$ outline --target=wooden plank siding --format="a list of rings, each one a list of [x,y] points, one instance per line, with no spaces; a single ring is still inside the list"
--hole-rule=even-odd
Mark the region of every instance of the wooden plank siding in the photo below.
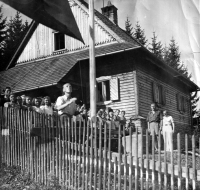
[[[111,107],[114,111],[119,108],[122,112],[122,110],[126,112],[126,114],[125,116],[127,119],[136,114],[136,107],[135,88],[134,83],[136,75],[136,73],[134,72],[126,72],[128,73],[124,73],[113,75],[111,76],[114,77],[118,77],[119,81],[119,95],[120,99],[117,101],[112,102],[111,104],[107,105],[107,107]]]
[[[181,133],[181,141],[182,147],[184,144],[184,133],[191,134],[191,124],[190,105],[189,101],[190,99],[190,95],[182,92],[175,88],[171,85],[164,82],[140,70],[137,70],[138,87],[139,107],[139,115],[140,115],[146,118],[147,115],[150,110],[150,105],[153,101],[153,94],[152,83],[155,82],[165,87],[166,91],[166,105],[160,107],[159,109],[162,110],[166,109],[173,118],[175,123],[175,132],[174,137],[177,133]],[[177,103],[176,94],[178,93],[186,98],[186,108],[184,113],[180,113],[177,109]],[[175,146],[176,144],[176,139],[174,142]]]
[[[54,51],[54,31],[51,29],[43,25],[39,24],[39,25],[33,34],[21,55],[17,61],[18,63],[32,60],[38,58],[46,57],[47,56],[57,52],[58,51]],[[89,17],[88,12],[80,7],[79,5],[74,3],[71,7],[73,13],[81,34],[85,43],[85,44],[75,39],[68,36],[65,36],[65,50],[69,51],[73,51],[79,49],[87,48],[89,45],[89,32],[88,21]],[[105,30],[99,23],[99,22],[96,16],[95,19],[95,43],[96,45],[100,44],[109,43],[116,40],[112,37],[110,33]]]

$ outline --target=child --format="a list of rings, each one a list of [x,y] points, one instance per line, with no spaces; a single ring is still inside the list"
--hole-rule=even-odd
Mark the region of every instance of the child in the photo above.
[[[10,97],[10,102],[6,102],[4,103],[4,107],[16,108],[20,107],[16,104],[16,98],[14,94],[10,94],[9,99]]]
[[[125,111],[121,111],[121,114],[119,118],[120,119],[120,123],[125,125],[126,124]]]
[[[41,98],[38,97],[33,99],[32,103],[33,107],[32,105],[33,111],[39,112],[37,113],[42,113],[42,111],[40,107],[42,99],[41,101]]]
[[[51,101],[49,96],[45,96],[43,99],[43,102],[41,107],[40,105],[41,113],[42,113],[50,115],[53,115],[53,107],[51,105]]]
[[[120,110],[118,108],[115,112],[114,117],[115,122],[116,121],[120,121],[120,117],[119,116]]]
[[[26,105],[26,96],[25,95],[21,95],[22,101],[22,105]]]
[[[26,103],[25,101],[26,105],[25,103],[24,108],[28,110],[28,111],[32,111],[32,98],[30,96],[26,96]],[[23,101],[23,100],[22,99],[22,101]]]

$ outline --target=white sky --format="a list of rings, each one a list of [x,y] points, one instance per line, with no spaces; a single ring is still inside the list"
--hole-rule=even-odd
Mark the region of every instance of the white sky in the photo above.
[[[111,0],[111,3],[118,8],[118,22],[120,27],[124,29],[126,17],[129,17],[134,28],[136,22],[139,21],[140,25],[144,29],[149,43],[151,42],[151,38],[154,30],[158,36],[158,40],[160,40],[163,45],[168,45],[173,35],[180,49],[181,55],[181,59],[187,67],[189,71],[192,75],[192,80],[200,87],[200,0]],[[6,5],[4,5],[4,15],[9,17],[10,15],[14,16],[15,11]],[[103,0],[95,0],[95,9],[101,12],[101,8],[103,5]],[[104,0],[104,5],[107,5],[108,0]]]

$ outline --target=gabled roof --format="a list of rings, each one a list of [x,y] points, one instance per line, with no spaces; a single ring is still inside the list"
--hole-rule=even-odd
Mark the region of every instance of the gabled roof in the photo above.
[[[79,60],[89,59],[89,49],[85,50],[79,51],[72,53],[68,53],[57,55],[27,63],[21,64],[20,65],[0,73],[0,85],[3,89],[7,86],[11,87],[13,92],[17,92],[29,90],[54,85],[56,85],[70,70]],[[100,47],[96,48],[96,57],[103,56],[108,54],[112,54],[138,48],[138,46],[134,46],[130,43],[112,43],[114,44],[107,45]]]
[[[117,26],[106,17],[96,10],[95,9],[94,15],[95,13],[95,22],[105,30],[112,38],[115,41],[120,42],[118,43],[125,42],[131,43],[134,45],[140,46],[140,44],[134,39],[130,36],[126,34],[126,32],[119,27]],[[32,35],[35,31],[37,28],[38,24],[34,22],[32,22],[33,27],[30,27],[30,28],[24,39],[20,45],[19,46],[12,58],[7,69],[12,67],[17,61],[30,39]],[[75,3],[70,6],[77,6],[84,12],[88,15],[89,15],[88,4],[85,2],[77,0],[70,0],[74,2]],[[88,46],[85,46],[81,48],[88,48]],[[38,57],[39,60],[42,57]]]
[[[57,84],[71,69],[77,62],[79,60],[88,59],[89,55],[89,51],[87,47],[87,49],[81,50],[80,49],[76,52],[66,52],[66,50],[56,52],[57,55],[53,54],[49,56],[29,61],[27,63],[23,63],[13,68],[6,71],[0,73],[0,87],[4,88],[9,85],[15,93],[16,92],[34,89]],[[157,58],[138,42],[133,37],[129,36],[126,32],[116,25],[103,15],[97,11],[95,11],[95,18],[98,23],[116,39],[115,43],[111,44],[106,44],[100,47],[95,47],[96,57],[105,55],[106,54],[111,54],[130,49],[141,48],[145,53],[149,54],[153,61],[150,61],[160,67],[161,67],[169,73],[178,74],[180,75],[179,79],[185,83],[193,89],[197,89],[199,87],[188,79],[182,76],[176,71]],[[88,3],[77,0],[71,0],[73,1],[86,12],[88,13]],[[31,35],[26,35],[29,37]],[[28,40],[23,40],[26,42]]]

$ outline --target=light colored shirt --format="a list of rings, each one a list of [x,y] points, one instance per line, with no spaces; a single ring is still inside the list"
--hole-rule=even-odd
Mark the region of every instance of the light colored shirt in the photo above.
[[[168,126],[168,125],[172,126],[173,121],[174,123],[172,116],[166,116],[168,117],[164,116],[163,117],[163,126]]]
[[[40,106],[41,112],[42,113],[50,115],[53,115],[53,108],[50,106],[42,105],[44,106]]]
[[[32,106],[32,109],[37,112],[40,113],[44,112],[43,111],[43,109],[42,111],[40,107]]]
[[[61,110],[58,111],[58,114],[61,115],[64,113],[71,115],[74,115],[77,109],[77,104],[76,106],[75,102],[73,102],[71,103]],[[63,96],[59,96],[57,99],[55,107],[65,104],[65,103],[70,101],[70,99],[68,99],[64,94]]]

